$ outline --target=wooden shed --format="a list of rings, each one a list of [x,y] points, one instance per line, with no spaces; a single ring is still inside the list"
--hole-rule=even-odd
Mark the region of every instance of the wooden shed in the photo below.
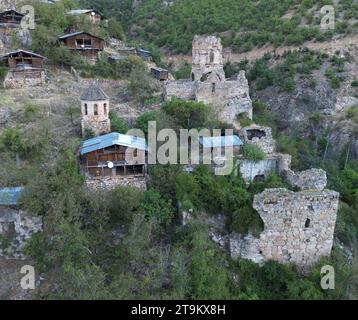
[[[168,70],[157,67],[152,67],[151,69],[151,73],[157,80],[162,81],[168,80],[168,76],[169,74]]]

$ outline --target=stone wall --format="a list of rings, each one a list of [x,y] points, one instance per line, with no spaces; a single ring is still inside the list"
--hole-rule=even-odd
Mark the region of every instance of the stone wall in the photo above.
[[[214,73],[217,75],[223,80],[225,79],[225,74],[223,68],[223,64],[222,49],[221,39],[214,36],[195,36],[193,40],[192,47],[192,80],[200,80],[202,76],[210,73]]]
[[[100,178],[86,178],[86,184],[89,188],[94,189],[103,189],[112,190],[116,188],[118,186],[131,187],[135,187],[142,190],[147,190],[147,182],[145,177],[102,177]]]
[[[86,133],[86,129],[91,131],[95,134],[93,135],[97,136],[111,132],[111,126],[110,119],[108,119],[101,121],[94,121],[90,119],[86,120],[84,118],[81,122],[82,134],[84,137]]]
[[[275,152],[276,148],[276,143],[272,136],[272,131],[270,127],[265,127],[254,124],[247,127],[242,128],[240,132],[240,136],[243,140],[245,144],[253,144],[258,146],[267,154],[271,154]]]
[[[11,89],[18,89],[26,87],[35,87],[44,85],[46,81],[46,76],[45,71],[35,70],[37,71],[35,71],[28,70],[23,72],[19,71],[9,71],[7,75],[4,80],[4,88]]]
[[[196,87],[197,89],[196,83],[189,80],[181,80],[171,81],[169,80],[165,82],[164,99],[166,100],[170,100],[174,98],[179,98],[185,100],[196,100]]]
[[[42,231],[42,221],[41,217],[32,216],[23,211],[9,208],[0,208],[0,234],[1,238],[0,249],[0,255],[9,258],[24,259],[25,257],[23,250],[25,246],[27,240],[31,238],[32,235],[38,232]]]
[[[296,173],[291,170],[286,170],[286,179],[292,187],[297,187],[301,190],[324,190],[327,184],[327,176],[325,170],[313,168],[308,170]]]
[[[255,180],[255,178],[259,178],[263,176],[266,178],[271,174],[274,173],[278,175],[285,174],[289,171],[294,172],[290,169],[291,163],[291,156],[287,154],[276,153],[267,155],[264,160],[257,161],[253,161],[242,159],[238,159],[239,169],[243,179],[248,183]]]
[[[186,100],[193,100],[213,105],[216,109],[220,120],[224,122],[235,123],[238,115],[244,113],[248,118],[252,119],[252,102],[250,98],[248,82],[244,71],[241,71],[237,77],[229,80],[225,78],[222,59],[222,47],[220,39],[212,36],[195,36],[193,43],[193,48],[192,79],[173,81],[169,80],[164,83],[164,96],[165,100],[170,100],[175,97]]]
[[[260,235],[258,244],[259,254],[262,254],[265,260],[274,260],[283,263],[292,262],[306,270],[319,260],[321,256],[329,256],[333,245],[333,237],[339,201],[339,195],[337,192],[328,190],[322,191],[309,191],[293,192],[286,189],[267,189],[263,192],[255,196],[253,206],[259,213],[264,223],[265,229]]]

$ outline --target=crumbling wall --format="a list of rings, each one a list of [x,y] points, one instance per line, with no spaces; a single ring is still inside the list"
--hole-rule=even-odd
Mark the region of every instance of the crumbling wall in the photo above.
[[[285,173],[286,175],[286,179],[292,187],[297,187],[301,190],[324,190],[327,184],[327,176],[325,170],[313,168],[308,170],[296,173],[291,170],[287,170]]]
[[[32,235],[42,230],[42,221],[41,217],[32,216],[23,211],[9,208],[0,208],[0,234],[1,238],[0,249],[0,255],[9,258],[24,259],[25,257],[23,251],[27,240],[31,238]]]
[[[265,260],[274,260],[283,263],[293,262],[304,269],[307,269],[319,260],[323,256],[329,256],[333,245],[333,237],[339,201],[339,195],[337,192],[328,190],[323,191],[313,190],[309,191],[293,192],[286,189],[267,189],[263,192],[255,196],[253,206],[259,213],[264,223],[264,230],[260,235],[258,248]]]
[[[250,98],[248,82],[244,71],[241,71],[237,77],[226,81],[223,65],[221,39],[211,36],[195,36],[193,43],[193,52],[192,75],[190,80],[166,81],[164,85],[164,96],[165,100],[169,100],[174,97],[186,100],[194,100],[212,105],[217,108],[219,119],[224,122],[235,123],[237,116],[243,112],[248,118],[252,119],[252,102]]]
[[[200,81],[203,75],[214,73],[223,81],[225,78],[225,74],[223,68],[223,63],[222,48],[221,39],[214,36],[195,36],[193,40],[192,47],[192,80],[196,80]]]
[[[272,131],[270,127],[265,127],[254,124],[247,127],[242,128],[240,134],[245,144],[253,144],[258,146],[267,154],[271,154],[275,152],[276,148],[276,143],[272,136]]]
[[[170,81],[170,80],[165,82],[164,93],[164,99],[166,100],[170,100],[174,98],[179,98],[185,100],[196,100],[196,82],[193,82],[189,80],[182,80]]]
[[[238,159],[238,163],[240,172],[243,179],[248,183],[252,182],[261,177],[266,178],[271,174],[274,173],[278,175],[284,174],[285,176],[288,171],[293,172],[290,168],[291,166],[291,156],[287,154],[276,153],[267,155],[265,159],[258,161],[254,161],[242,159]]]

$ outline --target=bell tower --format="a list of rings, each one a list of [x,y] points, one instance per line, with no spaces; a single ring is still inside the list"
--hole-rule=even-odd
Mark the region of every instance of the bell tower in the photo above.
[[[82,120],[81,124],[82,128],[82,135],[85,136],[87,130],[92,131],[96,136],[108,133],[112,130],[111,129],[109,115],[109,98],[107,95],[97,84],[93,83],[83,93],[81,97],[81,106]]]

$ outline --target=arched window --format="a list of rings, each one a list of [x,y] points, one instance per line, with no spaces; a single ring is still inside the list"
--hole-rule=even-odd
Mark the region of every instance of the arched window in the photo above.
[[[84,111],[85,115],[88,115],[88,107],[86,102],[84,105]]]
[[[98,115],[98,105],[96,104],[94,104],[94,115]]]
[[[104,103],[104,115],[107,115],[107,103]]]
[[[214,52],[212,51],[210,51],[210,63],[213,63],[214,61]]]
[[[192,81],[195,81],[195,76],[193,72],[192,75]]]

